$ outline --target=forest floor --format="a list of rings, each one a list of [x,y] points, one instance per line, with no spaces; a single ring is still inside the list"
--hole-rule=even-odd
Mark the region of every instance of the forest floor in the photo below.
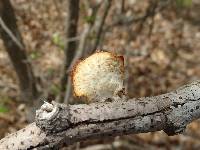
[[[192,6],[184,8],[174,7],[169,6],[156,12],[154,16],[147,19],[141,24],[137,23],[129,25],[121,25],[110,28],[103,33],[103,37],[99,45],[99,49],[112,51],[125,56],[126,72],[128,92],[130,97],[139,97],[156,95],[167,92],[187,83],[200,78],[200,2],[195,2]],[[66,15],[65,6],[66,1],[62,0],[51,0],[47,1],[43,0],[11,0],[16,13],[19,27],[22,34],[28,55],[29,60],[31,63],[37,76],[41,78],[42,88],[47,89],[51,94],[55,96],[59,94],[59,85],[64,57],[64,53],[63,49],[65,41],[65,19]],[[124,136],[111,139],[97,140],[82,142],[69,147],[68,149],[82,148],[94,145],[91,149],[161,149],[200,149],[200,121],[197,120],[189,125],[184,134],[169,137],[162,131],[158,132]],[[25,104],[18,102],[19,98],[19,90],[16,75],[3,45],[2,41],[0,41],[0,138],[4,137],[7,133],[13,132],[23,127],[28,123],[24,114]],[[137,2],[128,0],[126,4],[126,16],[142,14],[147,6],[147,1],[142,0]],[[105,24],[110,25],[113,21],[116,16],[117,2],[114,1]],[[81,33],[84,20],[85,10],[81,3],[80,10],[79,33]]]

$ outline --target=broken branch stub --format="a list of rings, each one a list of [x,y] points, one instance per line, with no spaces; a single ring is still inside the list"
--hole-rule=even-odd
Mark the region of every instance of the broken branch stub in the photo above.
[[[38,126],[48,134],[60,132],[67,129],[70,125],[69,118],[69,114],[68,105],[65,105],[59,104],[53,101],[52,104],[46,102],[42,105],[40,109],[36,111],[36,119],[35,117],[36,125]],[[61,115],[64,114],[66,115]]]

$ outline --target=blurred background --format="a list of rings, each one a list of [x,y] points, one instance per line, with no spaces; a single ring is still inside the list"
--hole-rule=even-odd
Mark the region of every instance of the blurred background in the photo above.
[[[98,50],[104,50],[116,53],[125,57],[126,76],[125,83],[129,96],[134,97],[152,96],[167,92],[187,83],[200,78],[200,0],[81,0],[0,0],[0,111],[0,139],[9,133],[14,132],[25,126],[34,119],[34,115],[35,109],[39,107],[43,101],[50,101],[55,100],[62,103],[80,103],[73,96],[73,90],[71,86],[70,71],[77,60],[85,57]],[[176,150],[200,149],[200,121],[197,120],[189,125],[184,134],[169,137],[162,131],[158,132],[124,136],[112,138],[105,138],[80,142],[63,149],[72,150],[131,150],[156,149],[165,150],[178,149]]]

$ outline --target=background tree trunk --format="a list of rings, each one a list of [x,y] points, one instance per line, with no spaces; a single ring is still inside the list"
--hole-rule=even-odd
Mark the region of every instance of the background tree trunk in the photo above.
[[[66,37],[67,39],[73,38],[77,36],[77,30],[79,14],[79,0],[68,0],[67,9],[66,29]],[[76,40],[72,41],[68,41],[68,39],[65,47],[65,61],[64,68],[63,73],[64,71],[61,81],[61,90],[60,101],[63,101],[64,99],[65,94],[64,94],[66,90],[67,84],[71,84],[72,83],[68,83],[68,78],[69,74],[68,71],[71,64],[73,60],[76,50],[77,45],[77,41]]]
[[[28,61],[24,46],[24,44],[16,23],[16,17],[13,9],[11,4],[9,0],[1,0],[0,3],[0,18],[1,16],[0,34],[5,46],[11,61],[17,74],[18,80],[19,78],[19,83],[21,92],[21,96],[22,100],[28,101],[29,103],[31,102],[27,100],[33,100],[37,98],[38,94],[38,92],[36,86],[36,82],[34,74],[32,68],[31,64]]]

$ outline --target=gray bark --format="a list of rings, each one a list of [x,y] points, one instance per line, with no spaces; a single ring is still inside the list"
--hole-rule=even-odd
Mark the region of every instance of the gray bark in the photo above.
[[[126,101],[118,101],[99,103],[72,105],[65,105],[56,103],[50,104],[46,103],[36,112],[36,123],[29,124],[27,127],[0,140],[0,149],[31,149],[36,148],[40,149],[59,148],[66,144],[68,145],[80,141],[92,138],[101,138],[107,136],[112,136],[141,133],[164,130],[167,134],[172,135],[183,132],[187,124],[200,117],[200,81],[197,81],[184,86],[172,92],[152,97],[147,97],[136,99],[130,99]]]

